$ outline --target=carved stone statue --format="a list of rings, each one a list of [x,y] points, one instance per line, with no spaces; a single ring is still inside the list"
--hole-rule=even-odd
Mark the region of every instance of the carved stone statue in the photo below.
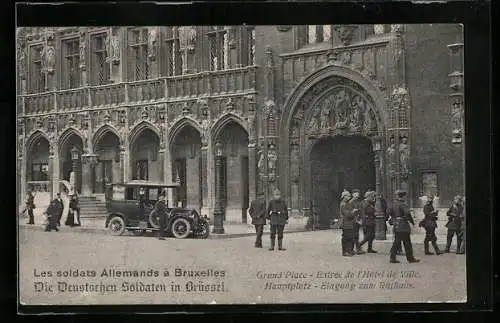
[[[86,52],[87,46],[86,37],[86,33],[85,31],[81,31],[80,33],[79,50],[80,68],[85,68],[86,64]]]
[[[395,169],[394,170],[395,159],[395,155],[396,149],[395,144],[395,140],[393,136],[391,136],[390,139],[389,146],[387,149],[387,153],[388,169],[389,173],[393,173]]]
[[[462,124],[462,106],[460,101],[458,100],[457,100],[453,102],[452,107],[452,119],[453,131],[456,132],[460,133],[461,132]]]
[[[356,132],[360,131],[364,121],[365,103],[363,99],[358,95],[356,95],[352,100],[351,104],[350,123],[349,127],[351,131],[355,131]]]
[[[26,55],[25,46],[22,44],[18,43],[17,51],[18,67],[18,71],[20,78],[24,80],[26,77]]]
[[[268,170],[270,180],[275,178],[276,169],[276,165],[278,157],[277,154],[276,147],[273,143],[268,146],[267,158],[268,162]]]
[[[338,25],[334,27],[334,28],[338,35],[338,37],[341,41],[344,46],[346,46],[350,44],[353,38],[354,34],[354,32],[357,28],[357,26],[353,25]]]
[[[329,106],[325,104],[320,111],[320,129],[323,130],[328,130],[330,127],[330,108]]]
[[[373,132],[377,130],[377,123],[375,114],[374,110],[370,107],[369,106],[366,110],[364,120],[364,131],[368,133]]]
[[[401,172],[404,174],[408,174],[409,170],[409,164],[408,166],[409,159],[409,155],[408,138],[406,135],[402,135],[400,140],[401,140],[399,147],[400,160]]]
[[[336,123],[333,128],[344,129],[348,126],[347,122],[348,116],[350,110],[349,95],[344,88],[335,95],[335,106],[334,110]]]
[[[312,116],[310,122],[308,126],[308,132],[313,133],[315,133],[319,131],[320,127],[320,125],[318,121],[318,117],[317,112],[316,114]]]
[[[153,60],[156,58],[156,51],[158,40],[158,32],[157,28],[154,27],[149,29],[148,34],[148,57]]]
[[[109,33],[106,35],[105,44],[107,56],[107,61],[110,61],[114,63],[114,64],[118,64],[120,59],[120,46],[118,37]]]
[[[42,49],[41,53],[42,69],[47,73],[53,73],[55,69],[56,58],[55,57],[55,49],[53,46],[47,45]]]
[[[261,148],[258,152],[258,161],[257,166],[259,173],[259,174],[261,177],[265,175],[265,157],[263,149]]]

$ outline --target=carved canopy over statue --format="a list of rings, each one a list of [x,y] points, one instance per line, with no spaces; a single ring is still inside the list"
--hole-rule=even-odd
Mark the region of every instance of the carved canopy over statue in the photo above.
[[[347,86],[337,86],[330,90],[317,102],[313,105],[306,131],[310,136],[314,136],[324,134],[357,134],[374,135],[377,130],[377,123],[373,105],[363,94]]]

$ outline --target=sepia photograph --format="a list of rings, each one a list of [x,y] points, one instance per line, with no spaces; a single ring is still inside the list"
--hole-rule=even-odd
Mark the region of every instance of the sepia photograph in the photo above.
[[[240,304],[353,303],[463,303],[467,301],[465,213],[464,49],[463,24],[423,24],[110,26],[16,27],[17,147],[18,298],[21,305]]]

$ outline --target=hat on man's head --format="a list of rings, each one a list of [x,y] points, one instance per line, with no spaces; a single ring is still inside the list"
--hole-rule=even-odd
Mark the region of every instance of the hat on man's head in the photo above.
[[[401,197],[406,196],[407,192],[405,190],[399,189],[397,190],[396,190],[395,194],[399,197]]]
[[[341,195],[341,198],[344,198],[350,196],[350,192],[346,190],[344,190]]]

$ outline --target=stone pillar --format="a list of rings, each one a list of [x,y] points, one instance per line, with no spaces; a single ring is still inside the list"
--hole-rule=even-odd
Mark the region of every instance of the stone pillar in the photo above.
[[[214,219],[214,225],[212,233],[217,234],[223,234],[225,231],[223,225],[223,221],[225,217],[225,208],[222,199],[222,190],[224,189],[223,176],[222,177],[223,164],[222,145],[218,142],[216,146],[215,165],[215,196]]]
[[[207,146],[207,187],[208,203],[207,207],[209,212],[208,214],[210,218],[213,218],[213,212],[215,204],[215,185],[212,183],[215,183],[215,161],[212,141],[210,137]]]
[[[250,202],[256,199],[257,197],[257,192],[256,181],[257,171],[256,173],[257,168],[256,151],[256,147],[255,140],[254,140],[249,143],[248,148],[248,167],[249,189],[249,196]]]
[[[378,240],[386,240],[386,221],[381,198],[382,198],[383,192],[381,183],[382,177],[382,166],[383,168],[381,144],[380,138],[375,138],[373,145],[374,152],[375,172],[376,177],[375,186],[376,193],[375,214],[375,238]]]
[[[119,150],[120,161],[119,159],[120,175],[120,179],[119,179],[122,183],[126,181],[126,171],[125,162],[127,157],[126,156],[125,150],[126,150],[125,146],[120,146]]]
[[[165,151],[167,151],[163,148],[162,147],[159,151],[159,155],[160,163],[162,166],[161,168],[160,166],[160,172],[159,176],[161,180],[161,181],[165,182],[165,166],[164,168],[165,162]]]
[[[208,185],[208,174],[209,170],[208,165],[208,145],[203,145],[201,149],[201,175],[200,173],[201,179],[201,184],[202,204],[201,213],[208,215],[210,212]]]
[[[23,155],[19,157],[18,162],[19,160],[19,171],[20,171],[18,176],[20,177],[19,182],[20,180],[19,187],[20,193],[19,191],[20,204],[24,206],[25,199],[27,191],[27,187],[26,164],[26,160]]]
[[[59,153],[59,151],[56,146],[58,144],[54,143],[50,143],[50,150],[49,157],[51,158],[52,162],[52,167],[50,175],[52,187],[52,192],[51,199],[54,199],[56,194],[59,192],[60,168]]]

